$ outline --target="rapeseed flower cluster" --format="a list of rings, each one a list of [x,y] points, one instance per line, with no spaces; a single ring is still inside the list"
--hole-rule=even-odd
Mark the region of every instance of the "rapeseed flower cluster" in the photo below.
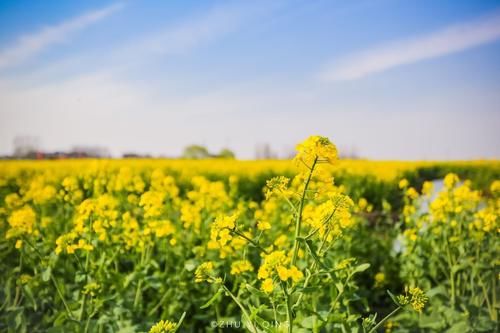
[[[405,287],[405,294],[397,297],[398,302],[402,305],[410,305],[415,311],[420,313],[423,309],[428,300],[428,298],[425,294],[420,288],[416,287]]]
[[[238,212],[231,215],[219,215],[210,226],[210,240],[207,245],[208,249],[214,250],[218,250],[220,254],[220,258],[226,258],[227,256],[240,250],[247,244],[247,240],[252,237],[251,233],[248,231],[241,232],[237,231],[236,222],[239,216]],[[234,234],[238,232],[238,235]]]
[[[27,205],[15,211],[8,217],[8,223],[10,227],[6,234],[6,239],[17,237],[24,235],[29,235],[34,233],[35,231],[36,215],[34,211],[30,206]]]
[[[296,283],[302,279],[304,275],[295,265],[290,265],[290,257],[288,257],[284,251],[274,251],[263,256],[263,262],[258,271],[258,278],[262,280],[261,287],[262,290],[267,293],[271,293],[274,289],[274,281],[277,280],[285,281],[290,280]]]
[[[215,267],[213,262],[212,261],[208,261],[203,263],[196,268],[195,275],[195,282],[198,283],[202,282],[217,283],[221,283],[222,281],[223,280],[219,277],[215,277]]]
[[[239,275],[245,272],[253,271],[254,269],[250,261],[246,260],[238,260],[231,263],[231,269],[230,273],[233,275]]]
[[[168,320],[160,320],[159,322],[152,326],[150,330],[149,329],[149,333],[168,333],[175,332],[175,330],[177,326],[177,324],[172,322]]]
[[[72,231],[62,235],[57,238],[56,243],[55,253],[58,254],[65,252],[68,254],[73,254],[77,250],[91,251],[94,249],[93,245],[89,244],[86,239],[80,238],[76,232]]]
[[[328,138],[320,136],[311,136],[304,141],[296,146],[297,153],[295,157],[295,161],[305,164],[310,167],[316,161],[326,162],[332,164],[334,164],[338,159],[338,154],[336,146],[331,142]]]

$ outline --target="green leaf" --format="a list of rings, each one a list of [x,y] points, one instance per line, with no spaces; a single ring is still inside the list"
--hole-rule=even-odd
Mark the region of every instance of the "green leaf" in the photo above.
[[[386,290],[388,294],[393,301],[397,306],[401,306],[401,304],[399,304],[399,303],[396,296],[391,292],[388,290]]]
[[[428,315],[422,315],[419,320],[419,327],[426,328],[434,329],[439,330],[437,329],[442,329],[444,323],[442,317],[436,312],[434,312],[427,316]]]
[[[353,274],[362,272],[366,270],[370,267],[370,264],[368,263],[363,263],[365,264],[358,265],[358,266],[354,268],[353,273]]]
[[[46,268],[42,273],[42,280],[45,282],[49,281],[51,276],[51,268],[50,266]]]
[[[310,329],[312,329],[316,323],[318,321],[316,316],[310,316],[305,318],[301,321],[301,323],[302,327]]]
[[[447,290],[443,285],[440,285],[427,291],[426,294],[429,298],[431,298],[437,295],[441,295],[446,296],[448,295]]]
[[[214,303],[223,292],[223,290],[221,287],[217,292],[217,293],[212,296],[207,302],[200,307],[200,309],[204,309],[209,307],[212,303]]]
[[[188,271],[190,272],[195,270],[197,268],[198,264],[196,260],[190,259],[192,260],[187,260],[184,265],[184,268]]]
[[[297,288],[298,293],[299,292],[306,293],[312,293],[323,289],[322,287],[318,286],[307,286],[309,287],[300,288],[302,287]]]
[[[135,279],[138,274],[136,272],[132,272],[126,276],[124,281],[123,288],[127,288],[131,282],[135,280]]]
[[[31,289],[28,285],[26,285],[22,288],[24,289],[24,293],[31,302],[33,304],[33,308],[36,312],[37,310],[37,304],[34,297],[33,293]]]
[[[497,323],[489,318],[489,316],[481,315],[475,319],[474,325],[474,329],[479,332],[493,332],[495,327]]]
[[[267,295],[262,291],[249,284],[246,284],[246,289],[252,294],[258,297],[267,297]]]
[[[243,316],[242,318],[242,322],[245,328],[249,331],[253,333],[259,333],[255,331],[252,325],[252,324],[246,316]]]
[[[463,333],[468,331],[469,326],[467,322],[466,321],[462,321],[455,324],[446,331],[446,333]]]
[[[183,322],[186,316],[186,312],[183,312],[180,318],[179,319],[177,324],[174,330],[174,333],[177,332],[182,325]]]
[[[311,240],[306,240],[305,245],[306,243],[306,247],[313,258],[318,265],[322,268],[326,270],[329,270],[321,261],[317,254],[316,253],[313,248],[313,244]]]
[[[17,329],[19,329],[25,320],[24,319],[23,310],[21,307],[20,311],[17,312],[14,319],[15,323],[16,330]]]

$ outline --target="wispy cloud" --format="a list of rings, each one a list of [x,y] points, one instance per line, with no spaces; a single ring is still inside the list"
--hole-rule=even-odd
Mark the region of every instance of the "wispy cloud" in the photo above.
[[[239,27],[251,16],[246,10],[252,7],[239,5],[215,7],[200,15],[196,15],[192,17],[167,28],[161,32],[147,38],[139,46],[140,51],[155,54],[167,54],[180,53],[194,48],[205,43],[209,42],[228,34]],[[137,44],[133,47],[137,48]]]
[[[12,67],[21,63],[35,56],[52,45],[63,42],[72,34],[87,27],[88,26],[109,16],[123,7],[123,3],[117,3],[106,7],[86,13],[82,15],[63,22],[57,25],[49,26],[31,34],[20,37],[15,43],[0,50],[0,69]]]
[[[111,75],[123,75],[132,69],[143,66],[150,66],[153,61],[158,60],[163,61],[178,55],[196,51],[202,47],[209,46],[246,28],[257,22],[264,22],[272,14],[284,6],[283,1],[268,2],[262,0],[250,2],[234,2],[215,5],[187,15],[166,23],[157,30],[149,31],[116,44],[111,43],[105,50],[88,49],[84,52],[76,54],[67,54],[49,62],[40,64],[35,69],[31,68],[27,71],[16,72],[15,77],[11,77],[10,84],[27,82],[31,85],[37,84],[44,85],[49,81],[81,75],[87,76],[90,72]],[[0,49],[0,72],[2,68],[2,53]]]
[[[369,75],[387,70],[402,65],[415,63],[422,60],[438,57],[461,51],[500,39],[500,11],[494,14],[461,24],[453,25],[432,33],[414,38],[383,45],[354,54],[338,61],[334,61],[325,67],[320,76],[323,80],[330,81],[355,80]]]
[[[255,21],[264,18],[271,13],[283,6],[282,1],[264,2],[266,1],[254,1],[252,2],[238,2],[214,6],[202,12],[193,14],[176,22],[172,22],[159,31],[150,34],[137,41],[137,40],[116,49],[112,56],[113,59],[121,59],[135,63],[139,60],[148,61],[153,57],[158,56],[162,57],[189,52],[199,47],[213,43],[233,33]]]

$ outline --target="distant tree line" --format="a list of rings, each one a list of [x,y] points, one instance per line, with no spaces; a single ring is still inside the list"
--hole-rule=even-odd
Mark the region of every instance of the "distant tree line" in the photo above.
[[[200,145],[190,145],[185,148],[181,157],[185,159],[204,159],[213,158],[232,159],[236,158],[234,152],[227,148],[223,148],[220,152],[216,154],[210,153],[208,149],[204,146]]]

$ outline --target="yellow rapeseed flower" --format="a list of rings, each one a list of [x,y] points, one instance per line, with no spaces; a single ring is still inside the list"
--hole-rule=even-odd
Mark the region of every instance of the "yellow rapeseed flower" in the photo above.
[[[198,266],[195,271],[195,282],[198,283],[206,281],[206,282],[213,283],[218,283],[222,282],[221,278],[217,277],[214,277],[215,272],[214,263],[211,261],[207,261]]]
[[[25,234],[32,234],[34,230],[34,226],[36,221],[36,215],[34,211],[30,206],[27,205],[15,211],[14,211],[8,219],[10,227],[6,234],[7,239]]]
[[[251,263],[247,260],[237,260],[239,261],[234,261],[231,265],[231,272],[229,272],[233,275],[239,275],[247,271],[252,271],[253,269],[253,267]]]
[[[174,332],[176,328],[176,324],[168,320],[160,320],[159,322],[152,326],[150,330],[149,329],[149,333],[167,333]]]
[[[274,287],[272,278],[267,278],[262,282],[261,287],[262,290],[267,293],[271,293],[273,291]]]
[[[407,179],[402,179],[400,180],[398,185],[400,189],[403,189],[409,186],[409,183]]]
[[[386,280],[385,274],[382,272],[377,272],[374,277],[375,283],[375,287],[380,287],[384,285]]]
[[[315,160],[321,161],[325,161],[333,165],[338,159],[338,154],[336,146],[327,138],[322,136],[311,136],[304,141],[296,146],[297,153],[295,157],[295,161],[301,161],[310,167]]]
[[[498,194],[500,191],[500,180],[496,180],[491,183],[490,188],[491,193],[496,194]]]
[[[428,297],[425,294],[420,288],[416,287],[410,287],[406,286],[404,295],[398,295],[397,299],[400,305],[404,306],[409,304],[415,311],[420,313],[424,307],[426,302],[428,301]]]
[[[405,194],[407,197],[413,200],[418,198],[418,192],[413,187],[409,187],[406,191]]]
[[[451,189],[452,188],[458,183],[459,179],[459,178],[456,174],[452,173],[448,173],[445,177],[443,181],[444,185],[447,189]]]
[[[425,195],[430,195],[432,192],[434,187],[433,183],[429,181],[425,181],[422,186],[422,194]]]
[[[263,231],[271,229],[271,224],[267,221],[258,221],[257,224],[257,229],[261,231]]]

